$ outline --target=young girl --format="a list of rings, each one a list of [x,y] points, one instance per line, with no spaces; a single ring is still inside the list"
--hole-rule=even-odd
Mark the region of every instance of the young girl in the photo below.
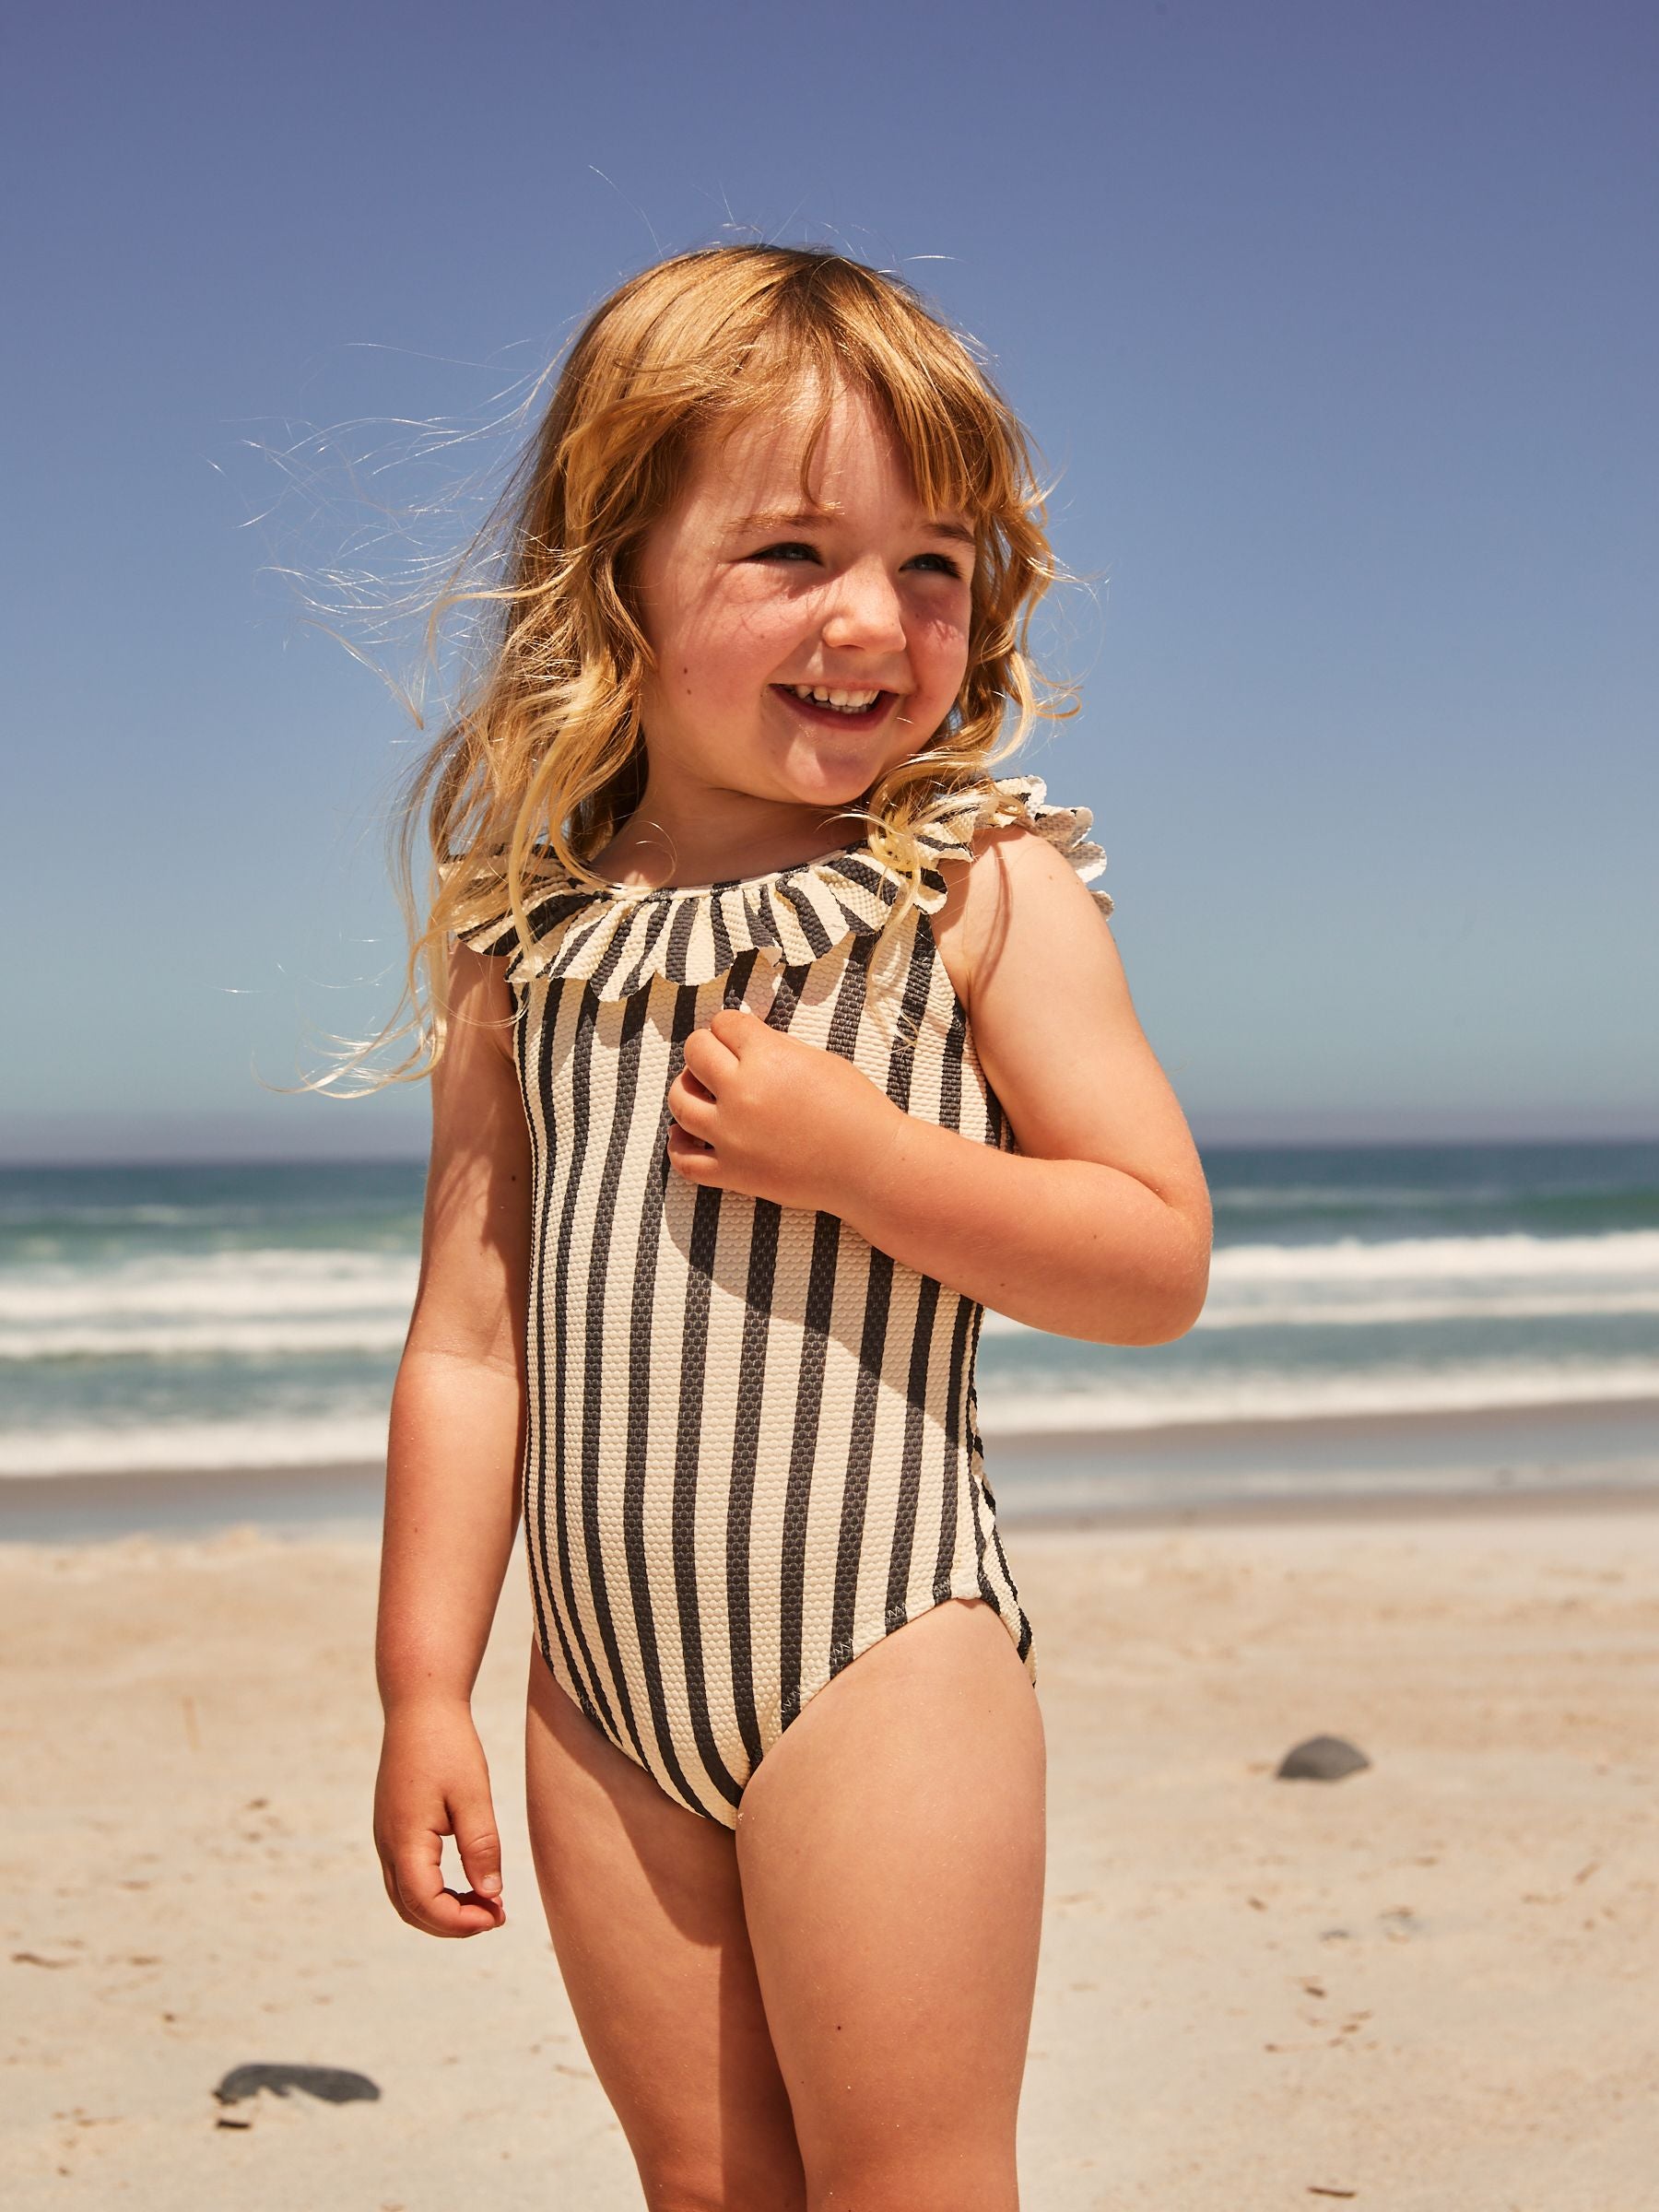
[[[594,2069],[625,2129],[652,2212],[1006,2212],[1017,2206],[1016,2125],[1039,1948],[1046,1827],[1034,1628],[997,1526],[978,1433],[974,1360],[982,1307],[1096,1343],[1153,1345],[1191,1326],[1207,1283],[1208,1198],[1182,1115],[1136,1023],[1109,928],[1088,808],[1047,804],[1040,777],[990,772],[1010,706],[1022,736],[1040,707],[1025,629],[1052,572],[1025,438],[971,353],[902,283],[828,252],[734,244],[677,256],[626,283],[585,324],[514,485],[494,649],[417,787],[439,873],[418,951],[438,983],[420,1026],[433,1078],[433,1135],[419,1292],[393,1401],[377,1660],[385,1722],[374,1831],[392,1904],[429,1935],[470,1937],[504,1922],[489,1779],[468,1705],[522,1512],[534,1610],[525,1750],[532,1852],[558,1961]],[[454,1836],[468,1889],[441,1886],[442,1837]]]

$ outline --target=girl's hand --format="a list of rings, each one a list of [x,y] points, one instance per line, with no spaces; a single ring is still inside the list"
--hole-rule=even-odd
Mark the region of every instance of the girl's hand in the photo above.
[[[401,1917],[411,1925],[438,1937],[469,1936],[505,1924],[500,1895],[500,1854],[485,1756],[468,1709],[452,1704],[395,1706],[387,1715],[375,1791],[373,1833],[388,1896]],[[465,1894],[444,1888],[440,1874],[443,1836],[453,1835],[470,1888]]]
[[[904,1115],[853,1063],[774,1030],[747,1008],[724,1007],[684,1041],[684,1066],[668,1089],[670,1160],[686,1180],[803,1209],[839,1212],[838,1195],[847,1188],[855,1163],[892,1136]]]

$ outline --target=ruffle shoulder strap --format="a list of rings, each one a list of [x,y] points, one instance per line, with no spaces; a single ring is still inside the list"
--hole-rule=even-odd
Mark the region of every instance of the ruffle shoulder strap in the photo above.
[[[758,877],[659,888],[611,886],[594,890],[545,859],[526,908],[532,942],[521,945],[510,912],[462,929],[459,940],[482,953],[512,958],[506,980],[516,986],[537,979],[583,980],[603,1001],[629,997],[655,975],[677,984],[712,982],[749,949],[789,965],[808,964],[851,936],[876,935],[897,902],[907,879],[861,844]],[[1103,850],[1088,836],[1093,818],[1089,807],[1050,805],[1040,776],[994,778],[995,801],[982,790],[965,794],[961,806],[915,833],[927,855],[915,901],[925,912],[937,912],[949,891],[940,863],[971,859],[981,829],[1019,824],[1055,845],[1085,882],[1090,883],[1108,865]],[[1102,915],[1113,911],[1111,894],[1095,888],[1090,894]]]

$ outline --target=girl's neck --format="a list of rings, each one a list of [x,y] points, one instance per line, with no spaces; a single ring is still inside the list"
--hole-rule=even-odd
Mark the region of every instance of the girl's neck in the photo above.
[[[722,841],[704,827],[677,835],[665,829],[661,818],[642,805],[588,864],[594,873],[617,888],[653,889],[741,879],[776,873],[843,852],[860,840],[860,824],[844,813],[828,816],[790,836],[780,832],[769,839],[753,833]]]

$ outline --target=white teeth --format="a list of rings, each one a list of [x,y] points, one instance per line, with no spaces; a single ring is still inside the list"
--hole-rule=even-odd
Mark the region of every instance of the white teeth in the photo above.
[[[799,685],[787,687],[798,697],[820,704],[828,704],[850,712],[866,711],[882,695],[879,690],[856,691]]]

